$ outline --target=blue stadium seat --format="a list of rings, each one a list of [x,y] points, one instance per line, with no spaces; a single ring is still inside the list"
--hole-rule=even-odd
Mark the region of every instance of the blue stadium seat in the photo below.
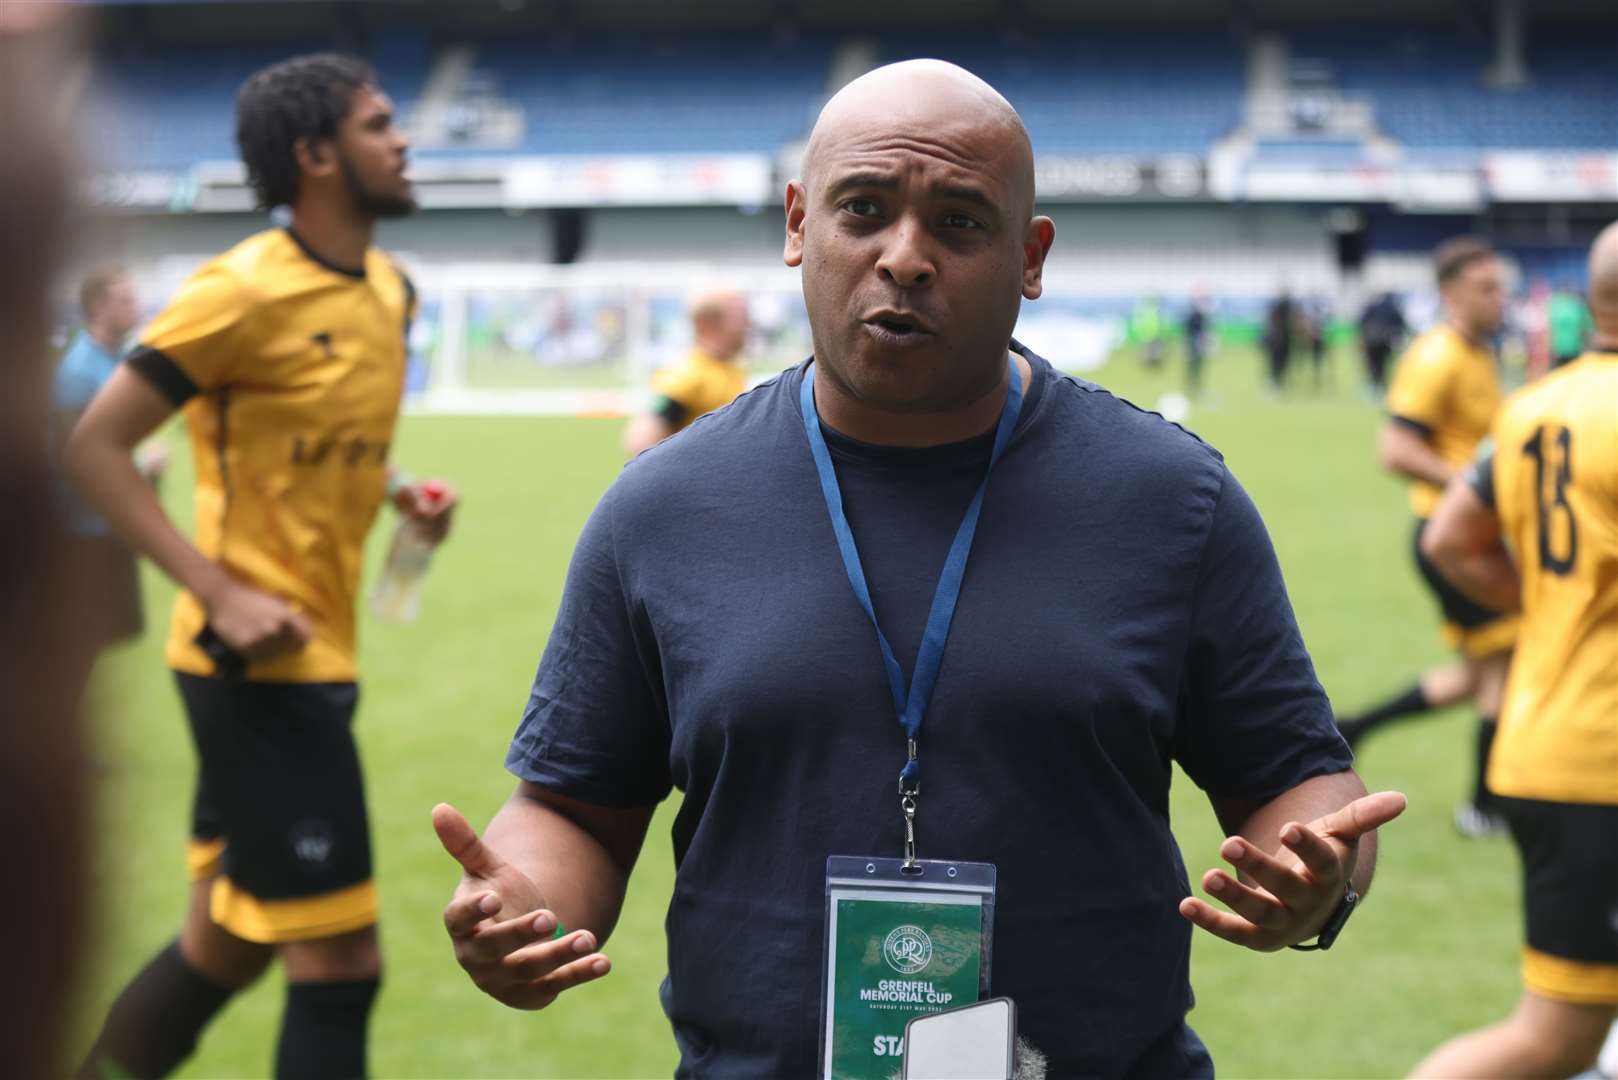
[[[1324,62],[1340,90],[1373,99],[1380,129],[1407,145],[1419,148],[1508,148],[1613,150],[1618,147],[1618,72],[1613,41],[1558,34],[1529,34],[1527,57],[1530,79],[1527,86],[1510,90],[1489,88],[1483,76],[1491,55],[1486,41],[1415,31],[1335,29],[1329,33],[1302,33],[1292,36],[1293,57]]]
[[[1243,100],[1246,57],[1239,41],[1224,32],[1152,32],[1055,33],[1034,39],[1003,39],[991,34],[909,34],[882,39],[881,52],[884,62],[927,56],[948,60],[971,70],[999,89],[1018,110],[1029,129],[1036,152],[1202,153],[1239,123]]]
[[[620,35],[555,44],[538,41],[493,40],[477,43],[477,70],[492,81],[498,94],[524,107],[526,122],[525,139],[510,153],[549,154],[712,152],[772,152],[807,133],[822,99],[835,41],[829,37],[806,37],[779,43],[764,35],[740,35],[675,37]]]
[[[88,148],[100,166],[121,169],[182,170],[199,161],[234,160],[234,97],[242,82],[257,69],[294,55],[331,49],[330,42],[313,39],[214,49],[124,50],[97,55],[93,73],[88,120]],[[382,34],[367,52],[388,91],[402,110],[419,95],[432,58],[425,32],[398,31]]]

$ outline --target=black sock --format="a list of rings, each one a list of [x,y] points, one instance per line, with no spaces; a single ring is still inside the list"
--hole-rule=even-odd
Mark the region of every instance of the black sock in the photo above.
[[[282,1080],[354,1080],[366,1076],[366,1044],[369,1012],[379,988],[379,978],[365,980],[297,983],[289,984],[276,1064],[276,1077]]]
[[[1478,723],[1475,748],[1476,760],[1476,771],[1473,790],[1473,805],[1482,810],[1497,813],[1498,805],[1496,797],[1488,790],[1486,778],[1491,750],[1497,727],[1497,720],[1492,717],[1481,717]]]
[[[131,1076],[144,1080],[155,1080],[170,1073],[191,1054],[201,1031],[232,995],[235,989],[212,981],[187,964],[176,941],[161,952],[124,988],[109,1011],[105,1024],[79,1075],[97,1080],[105,1076]]]
[[[1370,731],[1390,720],[1430,710],[1432,706],[1418,681],[1409,688],[1378,706],[1359,715],[1339,720],[1339,728],[1351,741],[1361,738]]]

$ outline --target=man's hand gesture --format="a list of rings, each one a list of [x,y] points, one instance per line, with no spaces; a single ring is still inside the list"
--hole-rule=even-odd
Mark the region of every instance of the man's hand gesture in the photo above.
[[[1179,910],[1185,918],[1220,938],[1260,951],[1273,951],[1308,940],[1319,931],[1343,897],[1357,861],[1359,838],[1399,816],[1407,806],[1405,796],[1394,791],[1366,795],[1308,824],[1288,823],[1280,829],[1281,850],[1271,856],[1243,837],[1228,837],[1219,853],[1249,879],[1247,884],[1218,869],[1208,870],[1202,879],[1203,889],[1228,905],[1234,914],[1221,911],[1192,896],[1181,901]]]
[[[533,1010],[545,1008],[563,991],[606,974],[611,969],[608,957],[597,952],[594,934],[581,929],[557,938],[558,919],[545,905],[538,889],[530,879],[488,847],[462,815],[452,806],[441,804],[433,809],[433,826],[446,851],[459,862],[464,874],[443,916],[458,961],[481,990],[510,1007]]]

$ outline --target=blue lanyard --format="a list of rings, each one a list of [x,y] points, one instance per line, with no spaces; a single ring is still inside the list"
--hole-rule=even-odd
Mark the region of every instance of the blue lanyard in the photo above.
[[[990,473],[1009,442],[1022,407],[1023,394],[1015,363],[1008,355],[1009,389],[997,428],[989,463],[954,537],[937,584],[910,685],[906,687],[903,672],[877,620],[858,550],[844,510],[839,484],[814,403],[812,360],[804,372],[800,394],[802,418],[845,570],[859,604],[871,620],[882,655],[898,720],[907,738],[909,757],[900,774],[900,793],[908,799],[920,791],[917,745],[922,722],[933,692],[950,626],[955,612]],[[913,801],[907,809],[907,826],[913,814]]]

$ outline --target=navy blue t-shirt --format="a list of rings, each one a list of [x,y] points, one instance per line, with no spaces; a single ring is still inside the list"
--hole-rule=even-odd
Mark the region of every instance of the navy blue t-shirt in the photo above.
[[[1167,816],[1172,760],[1212,795],[1260,800],[1351,764],[1298,630],[1260,515],[1215,451],[1180,428],[1052,367],[1017,345],[1033,373],[1018,428],[992,475],[920,747],[923,786],[917,832],[921,856],[991,862],[999,868],[991,992],[1016,999],[1021,1034],[1049,1056],[1053,1076],[1211,1076],[1205,1050],[1186,1025],[1190,926],[1176,911],[1189,886]],[[681,1076],[810,1076],[816,1069],[826,856],[900,853],[896,776],[906,755],[873,630],[845,577],[798,408],[800,365],[629,463],[593,512],[575,550],[558,616],[506,764],[517,776],[579,800],[624,808],[657,803],[675,786],[686,794],[672,833],[678,875],[667,920],[669,976],[662,995],[682,1055]],[[908,676],[949,543],[987,463],[993,435],[920,451],[869,446],[826,432],[880,622]]]

